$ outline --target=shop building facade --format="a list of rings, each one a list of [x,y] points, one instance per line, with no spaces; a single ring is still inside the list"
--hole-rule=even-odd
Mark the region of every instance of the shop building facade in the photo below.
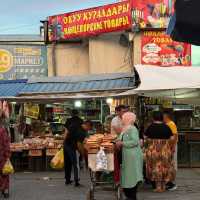
[[[1,35],[0,38],[0,79],[3,80],[27,79],[31,77],[44,77],[48,75],[47,56],[47,49],[42,36],[38,35]]]
[[[32,127],[32,132],[28,131],[30,136],[47,135],[63,134],[63,125],[68,117],[70,117],[70,110],[74,108],[79,110],[81,117],[85,120],[89,119],[94,122],[96,130],[104,132],[103,126],[107,116],[113,114],[115,106],[122,104],[129,105],[131,109],[137,111],[141,126],[146,124],[146,117],[149,120],[153,111],[165,108],[175,111],[178,107],[177,121],[184,123],[192,117],[194,112],[193,107],[190,107],[189,115],[187,111],[188,107],[182,104],[180,112],[179,106],[175,100],[167,100],[163,97],[151,97],[134,93],[127,95],[121,94],[138,86],[136,75],[133,67],[138,64],[155,66],[170,67],[177,65],[191,67],[191,49],[190,45],[186,46],[182,43],[174,43],[165,33],[166,24],[172,12],[161,0],[157,0],[159,2],[152,5],[158,15],[152,16],[149,12],[145,3],[142,8],[137,5],[130,10],[128,9],[129,1],[118,4],[107,5],[99,8],[94,8],[61,15],[53,16],[49,18],[49,30],[53,27],[49,36],[49,41],[46,41],[48,70],[48,78],[29,78],[28,82],[20,82],[23,86],[18,92],[14,94],[15,98],[10,94],[9,101],[18,101],[23,103],[24,117],[28,125]],[[183,133],[180,139],[179,163],[190,167],[195,162],[199,165],[200,156],[196,154],[196,150],[185,139],[188,135],[181,128],[179,133]],[[77,16],[89,16],[89,10],[97,11],[101,17],[102,13],[107,12],[107,16],[106,25],[109,21],[111,28],[105,27],[95,33],[93,29],[99,27],[104,23],[98,18],[93,21],[87,19],[85,23],[78,21],[74,24],[68,23],[73,15],[75,20]],[[122,22],[120,29],[117,25],[120,21],[121,11],[126,19],[132,19],[128,25],[124,27]],[[83,31],[80,35],[77,31],[79,27]],[[35,124],[38,124],[39,130],[35,130]],[[13,149],[16,150],[20,146],[14,145]],[[30,148],[30,156],[34,157],[33,153]],[[180,118],[184,115],[190,116],[188,118]],[[146,14],[141,11],[144,6]],[[44,45],[42,40],[39,45]],[[157,7],[167,9],[156,9]],[[185,112],[185,108],[187,114],[180,114]],[[187,128],[191,129],[189,123]],[[118,9],[117,14],[114,8]],[[191,148],[188,151],[188,144]],[[88,31],[84,31],[85,26]],[[56,146],[54,154],[58,147]],[[194,154],[198,156],[193,157]]]
[[[125,73],[133,71],[133,53],[131,45],[123,46],[120,43],[120,38],[122,33],[111,33],[95,37],[89,38],[80,42],[72,43],[55,44],[48,45],[48,62],[49,76],[53,76],[82,75],[91,74],[114,73]]]

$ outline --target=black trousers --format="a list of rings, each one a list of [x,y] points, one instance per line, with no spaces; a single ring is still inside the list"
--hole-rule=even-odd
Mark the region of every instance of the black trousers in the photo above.
[[[64,162],[65,176],[66,182],[72,181],[71,180],[71,173],[73,168],[74,176],[74,181],[77,182],[78,182],[80,178],[79,177],[79,159],[78,155],[79,156],[76,150],[73,146],[69,145],[64,145]]]
[[[137,200],[137,184],[135,187],[131,188],[123,188],[124,193],[127,199],[128,200]]]

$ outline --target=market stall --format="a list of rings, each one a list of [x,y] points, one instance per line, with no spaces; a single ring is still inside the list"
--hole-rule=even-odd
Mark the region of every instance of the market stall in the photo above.
[[[185,67],[161,67],[145,65],[137,65],[136,69],[140,77],[141,83],[139,87],[135,89],[130,90],[120,94],[117,96],[124,96],[135,95],[139,97],[140,105],[139,110],[140,116],[140,120],[144,126],[148,125],[148,121],[151,117],[151,112],[155,110],[171,110],[174,114],[174,119],[178,127],[179,135],[179,150],[178,152],[179,166],[188,167],[200,167],[200,117],[199,112],[200,100],[200,80],[199,78],[200,68]]]
[[[134,75],[125,73],[126,74],[109,74],[72,77],[57,77],[38,79],[31,79],[18,91],[17,96],[1,97],[11,102],[13,109],[12,117],[11,117],[13,132],[13,141],[11,145],[12,157],[12,161],[16,170],[29,170],[33,171],[50,170],[50,160],[62,146],[63,142],[64,124],[69,117],[72,109],[77,109],[81,118],[84,120],[89,120],[93,122],[94,126],[93,133],[104,133],[104,127],[103,127],[106,117],[110,115],[114,110],[114,107],[122,103],[129,105],[133,108],[136,102],[134,98],[121,97],[111,98],[110,95],[120,93],[126,91],[135,87],[135,79]]]

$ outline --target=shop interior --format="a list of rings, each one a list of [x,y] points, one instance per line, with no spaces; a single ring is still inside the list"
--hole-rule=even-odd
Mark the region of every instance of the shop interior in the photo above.
[[[200,167],[200,106],[196,105],[180,104],[174,100],[167,100],[163,98],[140,97],[140,118],[143,125],[144,123],[144,129],[149,125],[151,117],[153,111],[159,110],[164,111],[166,110],[173,114],[172,115],[173,119],[177,126],[179,135],[178,150],[178,159],[179,167]]]
[[[110,132],[110,124],[115,106],[121,104],[134,105],[134,98],[127,97],[125,98],[106,98],[84,99],[79,100],[75,99],[65,100],[58,102],[48,102],[45,104],[39,104],[36,102],[11,102],[12,108],[12,112],[10,118],[10,130],[11,140],[12,162],[16,171],[36,171],[51,170],[50,166],[50,162],[53,157],[63,145],[64,135],[65,130],[64,127],[66,120],[71,117],[71,110],[75,109],[79,111],[79,116],[85,121],[91,121],[93,124],[93,128],[89,134],[93,134],[98,133],[102,134]]]
[[[29,103],[12,102],[12,112],[10,122],[12,161],[16,171],[36,171],[51,170],[50,165],[51,159],[62,146],[64,138],[64,126],[66,121],[70,116],[70,112],[73,108],[79,111],[79,116],[85,121],[89,120],[93,122],[93,130],[90,131],[90,134],[98,133],[102,134],[110,132],[110,124],[114,111],[115,106],[122,104],[129,105],[131,110],[137,113],[138,118],[137,122],[140,128],[140,131],[144,132],[146,127],[151,123],[151,115],[154,110],[169,110],[173,115],[173,119],[177,125],[179,134],[178,155],[178,159],[179,167],[200,167],[200,106],[197,106],[185,104],[179,104],[174,100],[167,100],[163,98],[154,98],[132,95],[132,96],[109,98],[80,99],[74,99],[57,102],[55,103],[49,102],[45,104]]]

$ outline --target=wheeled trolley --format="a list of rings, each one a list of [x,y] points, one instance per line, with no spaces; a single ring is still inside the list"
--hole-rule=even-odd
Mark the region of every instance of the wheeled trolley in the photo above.
[[[105,171],[100,171],[96,170],[96,158],[97,154],[93,153],[89,153],[88,156],[88,167],[90,171],[90,175],[91,185],[87,195],[87,200],[95,200],[95,192],[97,189],[101,189],[102,191],[103,187],[104,187],[108,186],[115,191],[116,200],[122,200],[122,194],[120,185],[115,183],[114,178],[114,153],[106,153],[107,158],[108,162],[108,169]]]

